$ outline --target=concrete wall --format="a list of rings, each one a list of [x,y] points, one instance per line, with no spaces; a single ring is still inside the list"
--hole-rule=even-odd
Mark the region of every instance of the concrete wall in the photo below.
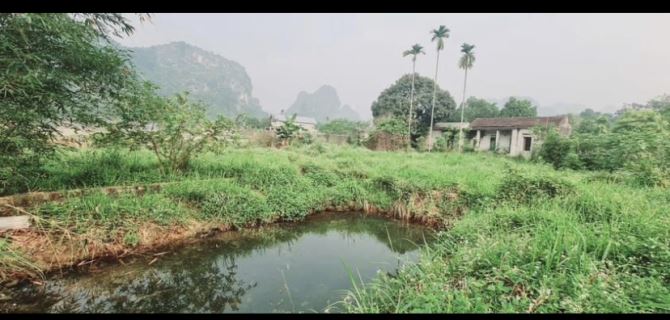
[[[495,136],[495,131],[492,132],[488,131],[480,131],[480,139],[478,151],[486,151],[490,150],[490,140],[491,136]]]
[[[528,159],[537,148],[541,147],[542,142],[535,137],[530,129],[514,129],[512,130],[499,130],[497,138],[497,148],[498,152],[503,152],[508,154],[511,156],[521,156]],[[480,130],[480,137],[478,151],[490,151],[490,141],[491,137],[496,137],[496,130]],[[560,135],[567,136],[571,134],[572,128],[567,117],[561,121],[558,127]],[[531,137],[531,147],[529,151],[524,150],[524,137]],[[477,140],[476,136],[470,140],[472,145],[476,145]]]
[[[535,137],[530,130],[526,129],[519,129],[517,134],[516,145],[514,148],[515,153],[510,153],[511,156],[515,156],[520,155],[527,159],[530,158],[531,154],[535,147],[536,138]],[[531,147],[530,151],[524,151],[524,137],[531,137],[532,141],[531,142]]]
[[[498,146],[497,150],[499,150],[499,152],[509,153],[510,148],[511,136],[511,130],[500,130]]]
[[[315,132],[316,130],[316,124],[306,123],[297,122],[295,123],[303,129],[309,132]],[[280,127],[285,123],[282,121],[276,120],[272,120],[271,125],[272,128],[276,128]]]
[[[529,158],[535,148],[539,147],[539,143],[533,135],[531,131],[527,129],[517,129],[513,130],[499,130],[497,134],[496,147],[497,152],[507,153],[511,156],[521,155],[525,158]],[[490,143],[492,137],[496,137],[496,130],[480,130],[480,139],[478,151],[489,151],[491,146]],[[531,137],[532,139],[530,151],[524,151],[524,137]],[[474,137],[473,143],[477,140]]]
[[[499,130],[496,144],[496,149],[500,152],[509,152],[510,146],[511,134],[511,130]],[[491,137],[496,137],[496,130],[483,130],[479,132],[481,133],[480,142],[478,150],[481,151],[489,151],[490,147]]]

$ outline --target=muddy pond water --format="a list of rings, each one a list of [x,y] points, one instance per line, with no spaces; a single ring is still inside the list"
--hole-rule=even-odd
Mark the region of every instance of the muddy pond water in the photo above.
[[[279,225],[261,229],[226,233],[162,255],[156,261],[153,255],[135,258],[124,265],[118,264],[103,267],[96,271],[48,279],[43,286],[30,285],[11,290],[10,312],[186,312],[209,313],[246,312],[255,313],[286,312],[339,312],[343,310],[337,303],[349,289],[353,289],[351,275],[360,286],[360,281],[369,282],[380,272],[393,273],[403,264],[418,260],[421,245],[434,240],[434,232],[424,227],[357,213],[317,214],[300,223]]]

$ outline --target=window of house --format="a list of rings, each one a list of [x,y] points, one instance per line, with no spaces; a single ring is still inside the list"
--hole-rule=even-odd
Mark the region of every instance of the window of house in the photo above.
[[[531,151],[532,137],[524,137],[524,151]]]

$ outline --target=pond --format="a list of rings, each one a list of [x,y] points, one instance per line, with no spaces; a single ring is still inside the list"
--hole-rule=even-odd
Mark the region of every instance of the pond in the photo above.
[[[256,230],[223,233],[219,236],[158,256],[137,257],[127,263],[103,267],[96,272],[73,274],[47,280],[43,286],[29,285],[13,290],[10,311],[15,312],[175,312],[216,313],[241,312],[261,313],[280,312],[341,312],[336,302],[341,300],[346,291],[353,288],[352,276],[357,283],[370,281],[379,272],[394,273],[401,265],[418,259],[420,246],[434,239],[433,231],[424,227],[357,213],[315,215],[300,223],[279,225]]]

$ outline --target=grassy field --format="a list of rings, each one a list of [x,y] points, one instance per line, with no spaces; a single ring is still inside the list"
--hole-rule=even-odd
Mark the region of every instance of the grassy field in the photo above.
[[[15,234],[0,242],[0,277],[6,280],[21,274],[33,274],[105,255],[120,255],[195,236],[212,228],[227,229],[252,227],[265,223],[300,220],[314,211],[355,209],[445,227],[436,244],[426,248],[420,263],[402,269],[397,275],[382,276],[364,287],[359,287],[343,302],[351,312],[569,312],[670,311],[670,211],[670,194],[667,189],[641,188],[610,180],[606,174],[554,170],[547,166],[486,154],[374,152],[359,148],[314,145],[280,150],[260,148],[232,149],[220,154],[206,153],[195,158],[187,172],[180,175],[162,175],[150,153],[139,151],[92,150],[66,153],[46,165],[48,176],[28,182],[33,190],[46,191],[153,183],[164,183],[159,189],[139,196],[131,193],[112,196],[98,192],[27,208],[39,224],[34,231]]]

